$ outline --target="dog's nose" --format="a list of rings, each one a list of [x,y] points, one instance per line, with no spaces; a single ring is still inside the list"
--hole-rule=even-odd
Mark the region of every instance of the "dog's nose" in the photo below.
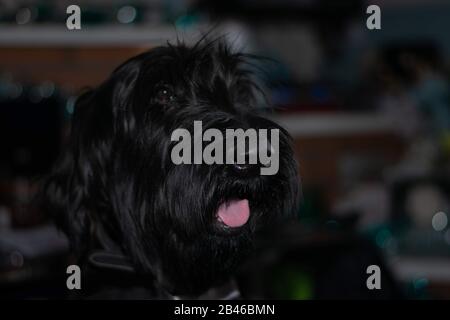
[[[274,152],[273,148],[270,142],[266,141],[266,143],[253,145],[246,145],[244,150],[238,152],[237,148],[233,147],[227,150],[227,156],[231,155],[231,157],[235,160],[240,157],[241,159],[245,159],[245,163],[235,163],[228,165],[232,168],[233,173],[239,176],[246,176],[244,177],[260,175],[261,173],[261,168],[268,165],[260,162],[261,160],[258,153],[270,154]],[[251,158],[254,161],[250,161]]]
[[[255,175],[259,173],[259,165],[249,163],[252,156],[256,161],[257,159],[257,145],[253,148],[247,145],[245,149],[240,152],[234,146],[227,150],[228,156],[232,156],[231,157],[237,162],[229,164],[229,166],[234,174],[240,176],[246,176]],[[241,161],[236,161],[239,157]],[[242,161],[244,163],[237,163]]]
[[[260,174],[260,170],[261,166],[258,164],[237,164],[237,163],[231,165],[232,171],[236,174],[240,176],[255,176]]]

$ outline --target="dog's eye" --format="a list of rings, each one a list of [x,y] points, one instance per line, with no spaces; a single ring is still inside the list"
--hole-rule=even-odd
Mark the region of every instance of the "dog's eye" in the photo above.
[[[173,91],[172,89],[167,86],[162,86],[158,88],[157,88],[155,97],[156,101],[157,102],[161,104],[167,104],[172,102],[176,100],[176,96]]]

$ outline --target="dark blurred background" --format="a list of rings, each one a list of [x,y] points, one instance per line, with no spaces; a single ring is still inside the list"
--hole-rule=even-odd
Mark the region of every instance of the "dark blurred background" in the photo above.
[[[39,187],[39,180],[50,168],[66,138],[75,98],[83,88],[98,85],[119,64],[129,57],[178,37],[189,43],[208,30],[224,37],[236,49],[272,58],[278,62],[260,61],[261,79],[275,108],[268,115],[288,129],[294,139],[303,184],[303,202],[298,214],[298,225],[291,225],[270,238],[263,238],[260,249],[242,270],[241,289],[250,298],[322,299],[327,298],[383,298],[450,299],[450,196],[450,100],[449,73],[450,49],[450,2],[445,0],[347,0],[238,0],[224,1],[170,0],[130,1],[0,0],[0,298],[61,298],[65,296],[65,268],[70,262],[65,238],[53,227],[46,214],[32,201]],[[82,30],[67,31],[66,8],[73,3],[81,7]],[[375,3],[381,7],[381,31],[366,28],[366,7]],[[366,268],[373,264],[380,266],[382,273],[382,290],[368,290]]]

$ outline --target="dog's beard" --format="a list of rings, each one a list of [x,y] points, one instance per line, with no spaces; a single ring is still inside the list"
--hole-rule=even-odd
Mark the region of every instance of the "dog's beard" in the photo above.
[[[212,286],[220,285],[224,281],[228,280],[244,257],[248,254],[252,247],[253,241],[252,242],[253,235],[246,231],[243,231],[237,234],[224,236],[212,233],[206,234],[200,236],[192,242],[182,242],[174,240],[173,238],[166,243],[166,247],[165,254],[162,255],[160,267],[162,271],[160,282],[171,294],[197,295],[202,293]]]
[[[204,190],[196,190],[188,189],[165,197],[164,201],[175,201],[171,206],[166,204],[160,207],[173,208],[172,214],[165,214],[171,216],[171,220],[162,229],[160,219],[158,248],[159,256],[156,271],[158,282],[172,294],[194,295],[199,294],[211,287],[229,279],[238,265],[252,248],[255,227],[257,223],[257,219],[260,215],[249,194],[246,194],[241,183],[229,179],[228,183],[215,181],[210,185],[204,184]],[[177,177],[197,184],[195,179],[206,180],[206,178],[194,173],[196,171],[188,170],[190,172],[177,172]],[[230,190],[221,189],[224,185],[234,187]],[[168,175],[168,179],[177,183],[173,176]],[[212,196],[208,196],[209,190],[214,190]]]
[[[148,210],[149,220],[146,230],[142,235],[143,239],[147,236],[155,239],[149,249],[154,250],[156,245],[157,258],[147,263],[144,270],[153,273],[163,288],[172,294],[181,295],[196,295],[229,279],[238,266],[250,252],[257,229],[282,209],[279,207],[281,195],[276,193],[278,184],[271,182],[269,177],[253,177],[246,179],[240,179],[229,173],[224,166],[173,166],[165,172],[164,186],[158,198],[152,193],[148,201],[154,205]],[[268,194],[272,194],[271,206],[264,197]],[[155,190],[159,186],[151,187],[145,185],[142,190]],[[154,178],[155,184],[160,180]]]

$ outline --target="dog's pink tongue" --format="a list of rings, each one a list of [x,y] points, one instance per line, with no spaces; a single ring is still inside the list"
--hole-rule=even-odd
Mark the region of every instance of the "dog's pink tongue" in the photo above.
[[[244,200],[235,200],[227,202],[221,205],[218,211],[218,215],[221,221],[226,225],[230,227],[239,227],[243,225],[249,220],[250,212],[248,200]]]

